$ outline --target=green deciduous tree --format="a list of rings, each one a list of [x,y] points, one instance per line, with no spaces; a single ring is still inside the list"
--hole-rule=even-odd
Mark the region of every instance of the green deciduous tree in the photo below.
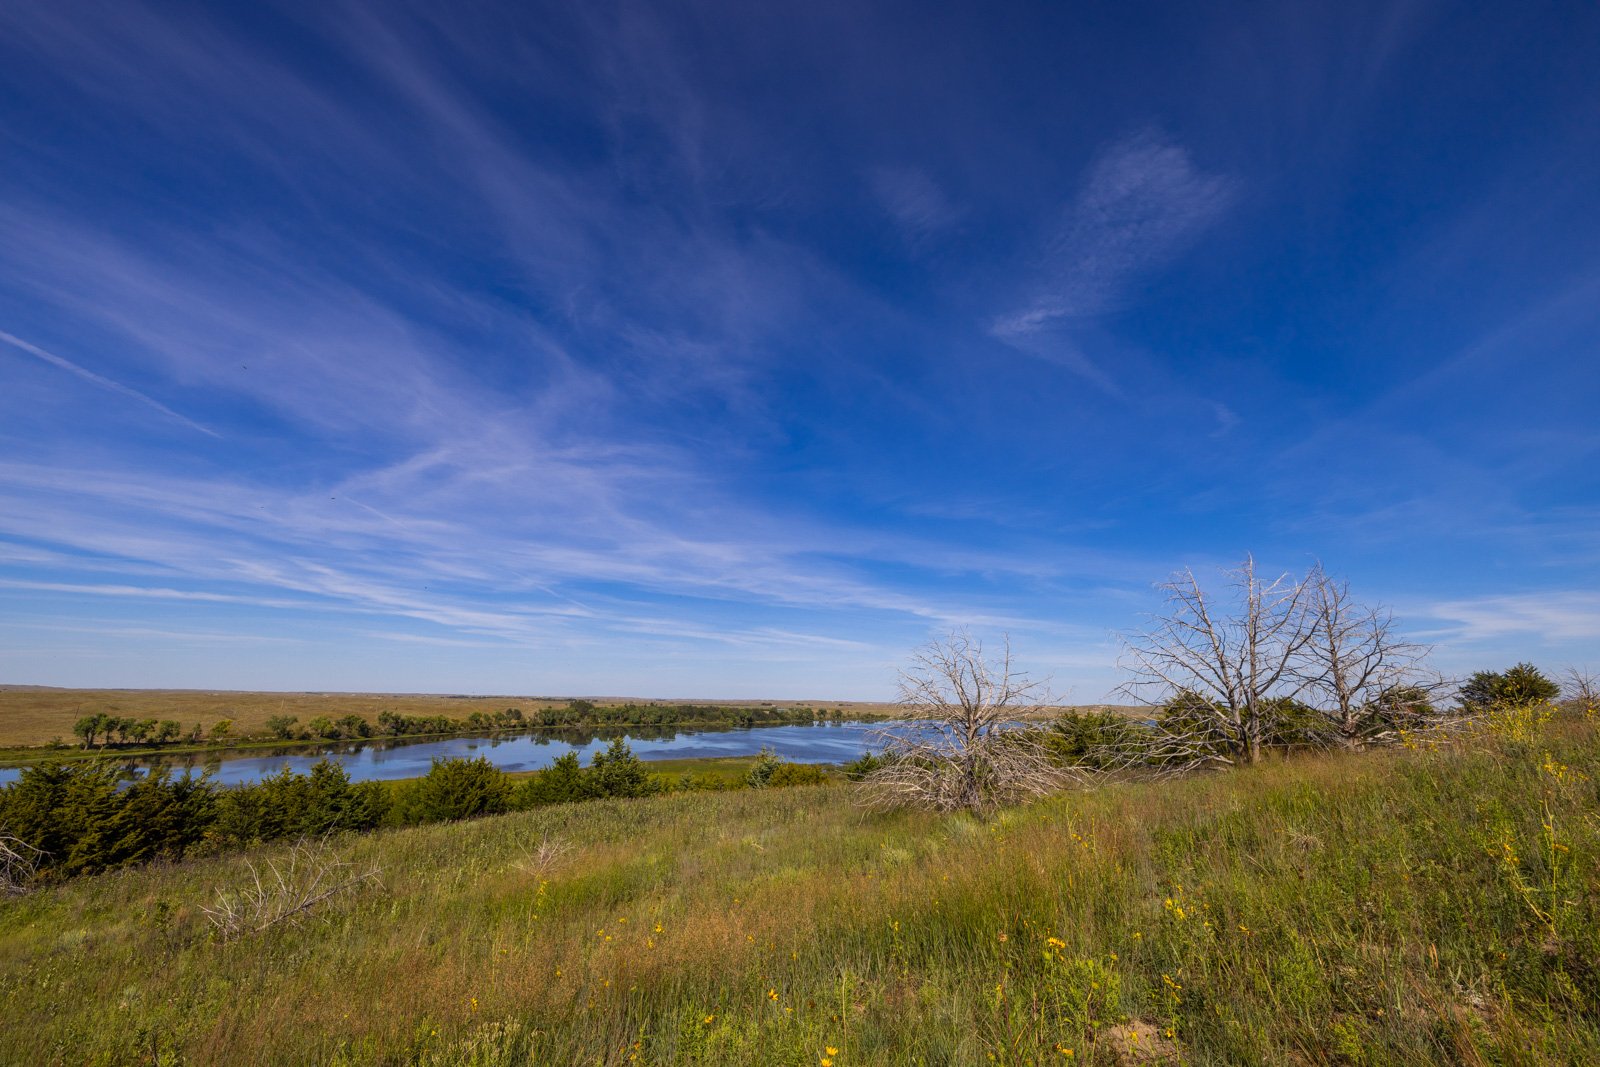
[[[92,714],[79,718],[74,724],[73,733],[81,739],[85,748],[92,748],[96,738],[100,737],[106,726],[106,716],[102,714]]]
[[[293,729],[298,721],[297,717],[292,715],[278,715],[267,718],[265,725],[268,731],[274,736],[280,739],[289,739],[293,737]]]

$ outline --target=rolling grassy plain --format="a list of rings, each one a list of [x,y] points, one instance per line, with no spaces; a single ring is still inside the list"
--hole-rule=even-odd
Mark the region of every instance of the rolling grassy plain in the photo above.
[[[382,882],[333,899],[311,921],[225,942],[200,910],[285,848],[91,877],[0,903],[0,1063],[786,1064],[813,1067],[890,1064],[1195,1063],[1543,1064],[1600,1062],[1600,744],[1594,724],[1560,719],[1441,749],[1307,757],[1164,784],[1124,784],[1053,798],[991,818],[862,811],[845,785],[605,801],[335,840],[356,869],[379,868]]]
[[[0,686],[0,748],[18,748],[49,744],[53,739],[74,745],[73,724],[84,715],[102,713],[131,718],[176,719],[186,727],[199,723],[208,729],[221,719],[231,719],[235,736],[268,734],[267,719],[280,715],[296,716],[302,724],[323,715],[334,719],[355,713],[373,724],[384,709],[408,716],[444,716],[464,720],[474,712],[492,713],[516,706],[525,712],[567,705],[568,697],[463,696],[363,693],[283,693],[240,691],[64,689],[26,686]],[[894,705],[858,701],[779,701],[719,700],[706,702],[728,707],[810,707],[871,717],[892,714]],[[600,704],[624,703],[623,698],[588,698]]]

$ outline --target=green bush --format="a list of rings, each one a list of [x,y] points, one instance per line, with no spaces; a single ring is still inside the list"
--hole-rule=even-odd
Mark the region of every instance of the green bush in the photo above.
[[[517,807],[526,808],[584,800],[593,795],[576,753],[569,751],[557,759],[548,769],[534,773],[520,788],[517,799]]]
[[[293,773],[287,767],[253,785],[235,787],[218,791],[215,820],[206,838],[217,846],[239,847],[286,837],[317,836],[340,831],[359,831],[373,828],[381,824],[389,806],[388,788],[377,782],[352,784],[344,768],[330,760],[320,760],[306,776]]]
[[[394,821],[407,824],[458,820],[509,811],[513,798],[513,786],[508,776],[483,757],[473,758],[433,759],[429,773],[399,790],[394,805]]]
[[[280,739],[291,739],[293,735],[293,728],[298,720],[296,716],[287,715],[270,716],[266,721],[265,726],[271,734]]]
[[[822,784],[827,782],[830,776],[824,768],[816,765],[785,762],[775,767],[766,782],[767,786],[775,788],[794,786]]]
[[[884,765],[887,761],[883,756],[874,754],[868,750],[856,759],[842,765],[841,769],[848,780],[854,782],[862,781],[875,771]]]
[[[1125,763],[1129,755],[1149,747],[1151,739],[1146,723],[1113,712],[1101,711],[1082,712],[1069,710],[1058,716],[1043,733],[1042,740],[1054,759],[1063,766],[1104,769]]]
[[[1545,675],[1533,664],[1522,662],[1503,672],[1480,671],[1472,675],[1459,691],[1458,699],[1463,708],[1482,711],[1497,705],[1516,706],[1536,704],[1554,700],[1560,694],[1560,686]]]
[[[775,771],[783,765],[776,753],[770,746],[763,746],[759,751],[754,764],[746,776],[746,784],[752,788],[766,788]]]
[[[617,737],[604,752],[598,752],[593,756],[588,776],[593,788],[593,795],[601,797],[641,797],[660,792],[662,788],[649,773],[644,764],[632,752],[625,739]]]
[[[41,852],[37,873],[42,880],[52,881],[160,858],[179,858],[197,843],[211,820],[215,796],[205,778],[172,778],[164,771],[155,772],[121,789],[122,773],[111,767],[78,763],[59,763],[26,768],[19,780],[0,790],[0,829]]]

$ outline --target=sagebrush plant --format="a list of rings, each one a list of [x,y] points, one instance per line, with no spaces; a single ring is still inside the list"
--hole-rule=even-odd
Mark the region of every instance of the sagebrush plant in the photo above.
[[[361,869],[382,868],[385,892],[352,896],[303,929],[279,924],[245,941],[218,943],[199,907],[287,852],[287,845],[84,878],[0,903],[0,997],[23,1026],[0,1027],[0,1062],[576,1064],[1114,1064],[1148,1053],[1185,1063],[1600,1063],[1600,928],[1597,728],[1576,714],[1552,716],[1528,741],[1483,732],[1442,748],[1305,756],[1220,775],[1071,793],[978,817],[914,811],[861,812],[844,785],[611,799],[335,839],[341,856]],[[1497,854],[1502,827],[1512,834],[1533,904],[1554,919],[1555,937]],[[1563,846],[1553,894],[1542,826]]]

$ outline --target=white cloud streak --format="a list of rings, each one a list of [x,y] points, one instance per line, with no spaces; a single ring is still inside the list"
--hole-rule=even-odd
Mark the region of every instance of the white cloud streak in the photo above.
[[[929,237],[951,226],[958,219],[959,212],[942,191],[923,170],[907,167],[885,167],[874,169],[869,176],[871,190],[881,205],[898,226],[908,243],[915,249]]]
[[[1545,641],[1577,641],[1600,642],[1600,593],[1576,591],[1553,591],[1542,593],[1507,594],[1438,602],[1428,606],[1418,614],[1439,622],[1438,635],[1465,642],[1493,641],[1508,638],[1538,638]]]
[[[1064,221],[1044,252],[1043,277],[1032,285],[1036,294],[1021,308],[997,318],[990,329],[997,338],[1033,355],[1060,363],[1109,388],[1111,380],[1080,351],[1069,336],[1072,325],[1120,310],[1132,299],[1134,288],[1145,276],[1166,266],[1222,217],[1236,197],[1236,181],[1200,170],[1184,148],[1148,130],[1126,137],[1107,147],[1090,167]]]
[[[215,431],[175,411],[156,400],[132,388],[89,370],[60,356],[45,350],[8,332],[0,330],[0,341],[96,386],[133,399],[194,430],[213,437],[221,437]]]

